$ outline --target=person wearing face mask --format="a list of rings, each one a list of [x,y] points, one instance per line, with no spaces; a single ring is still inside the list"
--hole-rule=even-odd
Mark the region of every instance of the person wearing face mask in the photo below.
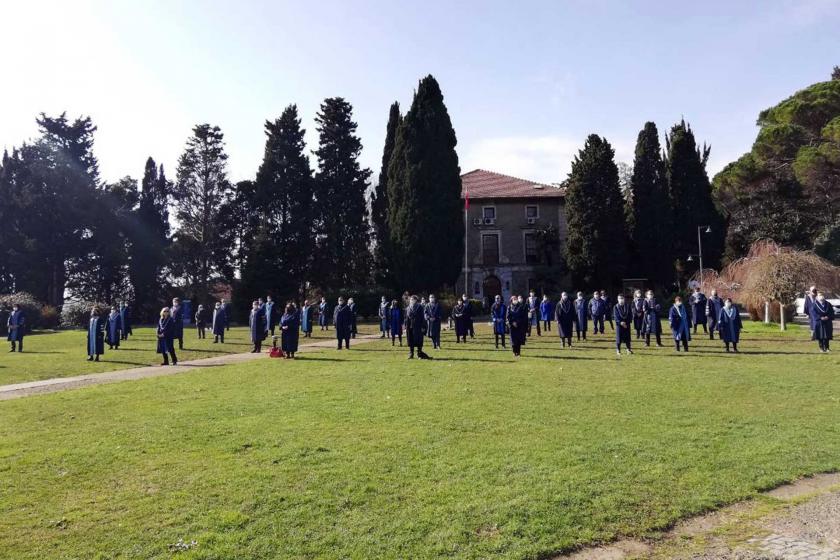
[[[429,303],[423,307],[423,311],[425,320],[427,335],[431,340],[433,344],[433,349],[440,349],[441,324],[442,318],[442,309],[434,294],[429,294]]]
[[[493,330],[495,341],[495,348],[499,350],[499,343],[501,342],[502,349],[506,347],[506,316],[507,308],[503,303],[500,295],[495,295],[494,302],[491,306],[490,313],[493,325]]]
[[[319,306],[319,313],[318,320],[321,331],[329,330],[330,316],[330,310],[329,305],[325,297],[322,297]]]
[[[333,323],[337,338],[338,350],[342,350],[342,342],[346,349],[350,350],[350,341],[352,333],[352,323],[353,319],[351,310],[343,297],[339,297],[333,313]]]
[[[525,344],[527,324],[529,320],[528,315],[528,310],[521,296],[513,296],[507,314],[508,328],[513,355],[518,358],[521,354],[521,346]]]
[[[615,331],[615,326],[613,320],[613,303],[605,290],[600,290],[600,296],[604,306],[604,320],[611,326],[611,330]]]
[[[397,300],[393,300],[389,306],[387,307],[389,315],[388,319],[389,331],[392,343],[393,347],[397,338],[398,338],[400,347],[402,347],[402,342],[403,316],[403,312]]]
[[[576,314],[575,306],[568,296],[568,292],[562,292],[560,300],[557,304],[555,309],[555,313],[557,324],[559,334],[563,348],[572,346],[573,326],[575,322]]]
[[[352,297],[347,299],[347,305],[350,310],[351,314],[351,338],[355,339],[357,334],[357,310],[356,305]]]
[[[104,352],[104,342],[105,320],[101,317],[98,309],[95,307],[91,309],[89,325],[87,336],[87,343],[88,361],[100,361],[100,357]]]
[[[636,339],[640,339],[642,336],[642,332],[644,324],[644,301],[641,290],[635,290],[632,303],[633,319],[633,327],[635,331]]]
[[[25,332],[25,312],[20,308],[19,304],[15,303],[7,320],[7,339],[11,344],[10,352],[23,352],[23,343]]]
[[[170,365],[169,358],[171,357],[173,367],[177,365],[177,357],[175,353],[174,342],[174,323],[171,317],[169,308],[163,308],[161,311],[156,333],[157,339],[157,353],[162,355],[163,361],[160,366]]]
[[[199,305],[194,318],[198,336],[199,339],[203,339],[206,338],[206,313],[203,305]]]
[[[817,340],[821,352],[826,353],[830,352],[830,342],[833,337],[833,322],[835,318],[835,313],[832,304],[826,300],[823,292],[817,292],[817,296],[810,310],[814,326],[812,338]]]
[[[389,330],[390,310],[389,305],[385,296],[382,296],[378,311],[378,315],[380,322],[380,331],[381,335],[380,338],[385,338],[389,334]]]
[[[692,324],[693,324],[693,333],[696,334],[697,332],[698,325],[702,325],[704,333],[707,332],[706,303],[708,298],[701,292],[701,288],[697,286],[690,299]]]
[[[536,327],[537,335],[541,337],[541,330],[539,318],[539,302],[533,290],[531,290],[527,301],[527,331],[526,335],[530,337],[534,326]]]
[[[809,318],[809,327],[811,335],[811,340],[815,340],[814,336],[815,324],[811,310],[817,297],[817,290],[816,286],[811,286],[804,299],[804,314]]]
[[[121,334],[123,340],[127,340],[129,335],[133,334],[132,329],[131,316],[131,312],[129,306],[125,302],[121,302],[119,306],[119,310],[122,329]]]
[[[731,298],[727,298],[724,302],[717,319],[716,324],[720,334],[720,337],[725,343],[726,352],[730,352],[730,343],[735,353],[738,353],[738,346],[742,324],[739,312],[737,308],[732,302]]]
[[[592,298],[589,302],[589,316],[591,317],[593,324],[593,334],[604,334],[604,321],[606,310],[606,305],[599,292],[595,291]]]
[[[679,353],[681,344],[686,353],[688,350],[688,343],[690,340],[689,318],[680,296],[676,296],[672,307],[669,312],[669,321],[675,343],[676,349]]]
[[[280,319],[279,324],[281,331],[281,349],[286,359],[294,359],[295,354],[298,350],[299,340],[299,316],[296,308],[294,304],[288,303]]]
[[[577,297],[574,303],[576,315],[575,320],[575,329],[577,336],[577,340],[580,341],[581,339],[586,340],[586,336],[588,328],[588,303],[584,297],[583,292],[577,292]]]
[[[615,321],[616,331],[616,352],[620,357],[621,351],[621,345],[625,344],[627,354],[633,354],[631,347],[631,330],[633,318],[633,306],[627,301],[622,293],[617,296],[617,302],[613,309],[613,317]]]
[[[415,359],[415,350],[419,359],[430,359],[430,356],[423,352],[425,321],[424,310],[415,294],[409,297],[409,304],[406,310],[404,321],[407,340],[410,352],[409,359]]]
[[[249,317],[249,329],[250,339],[253,345],[252,353],[261,353],[261,345],[266,336],[265,321],[265,315],[258,300],[254,300],[252,303],[252,308]]]
[[[299,312],[300,314],[301,330],[303,334],[304,338],[311,338],[313,330],[313,319],[315,306],[307,299],[305,299],[302,307]]]
[[[656,300],[652,290],[647,290],[646,297],[644,303],[644,322],[643,329],[645,337],[645,345],[649,347],[651,340],[651,335],[655,336],[656,342],[659,347],[663,346],[661,339],[662,328],[660,321],[661,306]]]
[[[708,331],[710,340],[714,340],[714,332],[719,329],[717,328],[721,310],[723,308],[724,302],[718,295],[716,290],[712,288],[711,294],[706,303],[706,312],[708,327]]]
[[[460,343],[462,339],[465,344],[468,331],[467,319],[465,317],[465,303],[463,300],[459,300],[453,308],[452,315],[455,325],[456,343]]]
[[[183,350],[183,331],[184,325],[183,312],[183,308],[181,305],[181,300],[178,298],[173,298],[170,318],[171,318],[173,325],[174,339],[178,340],[178,345],[180,350]]]
[[[462,301],[464,305],[464,317],[466,322],[467,328],[469,334],[471,339],[474,339],[475,335],[474,329],[473,314],[472,304],[466,295],[462,295]]]
[[[225,328],[227,324],[226,311],[222,306],[221,302],[216,302],[215,307],[213,312],[211,328],[214,339],[213,343],[224,343]]]
[[[542,323],[542,329],[547,332],[551,332],[551,323],[555,313],[554,304],[549,298],[547,294],[545,294],[539,308],[540,315],[540,319]]]
[[[120,344],[122,327],[121,324],[121,320],[119,312],[116,306],[114,306],[106,319],[106,339],[110,350],[118,349]]]

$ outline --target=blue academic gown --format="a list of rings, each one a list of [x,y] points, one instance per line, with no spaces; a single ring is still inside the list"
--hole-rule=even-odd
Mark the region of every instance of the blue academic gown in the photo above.
[[[644,306],[645,300],[641,298],[634,298],[632,303],[633,313],[633,327],[637,334],[643,332],[644,322]]]
[[[325,302],[320,304],[319,305],[319,319],[318,317],[319,326],[324,327],[330,325],[329,308],[329,304]]]
[[[382,333],[389,334],[390,316],[390,306],[388,302],[380,303],[378,316],[380,320],[380,330]]]
[[[260,308],[252,309],[249,316],[249,329],[250,341],[255,344],[264,340],[266,336],[265,321],[265,314]]]
[[[815,299],[812,298],[810,294],[806,294],[804,300],[804,315],[808,316],[810,329],[813,332],[815,328],[814,316],[811,312]]]
[[[114,346],[119,346],[121,336],[122,326],[121,315],[118,313],[112,313],[107,318],[107,336],[108,344]]]
[[[569,298],[564,301],[562,300],[557,303],[555,312],[558,328],[558,333],[561,338],[571,338],[573,335],[573,327],[577,317],[577,311],[575,305]]]
[[[494,335],[499,335],[504,336],[506,333],[506,328],[505,323],[506,319],[507,307],[504,303],[500,303],[496,304],[495,301],[491,307],[491,316],[493,324]]]
[[[721,337],[725,343],[733,343],[737,344],[739,341],[742,324],[738,308],[733,304],[728,311],[723,307],[719,313],[716,322]]]
[[[434,341],[438,341],[440,337],[442,314],[441,306],[439,302],[435,301],[434,303],[429,303],[425,306],[423,314],[427,325],[427,335]]]
[[[810,311],[814,327],[814,340],[833,340],[833,321],[835,318],[835,313],[832,304],[827,300],[821,303],[815,300],[812,304]],[[827,320],[822,320],[823,317],[827,317]]]
[[[174,307],[173,306],[170,317],[172,319],[173,329],[173,339],[183,339],[183,330],[184,326],[183,317],[183,307],[179,305],[180,306]]]
[[[669,314],[669,321],[674,340],[682,340],[689,341],[691,340],[689,324],[689,320],[686,313],[685,304],[679,308],[675,305],[671,307]]]
[[[706,324],[706,305],[707,299],[704,294],[695,292],[691,296],[690,300],[691,302],[693,326],[704,325]]]
[[[212,321],[212,332],[214,336],[223,336],[227,322],[226,312],[223,306],[218,309],[214,309]]]
[[[528,321],[532,326],[536,326],[539,319],[539,300],[537,300],[536,296],[532,298],[529,296],[526,301],[526,305],[528,306],[527,315]]]
[[[25,314],[23,310],[19,309],[17,312],[11,312],[7,320],[7,327],[8,329],[7,340],[14,342],[22,342],[25,335]],[[14,326],[18,328],[10,328]]]
[[[545,322],[554,320],[554,307],[553,303],[549,300],[545,300],[540,303],[539,311],[540,313],[540,320]]]
[[[264,304],[264,309],[266,325],[266,330],[269,331],[276,326],[276,316],[274,310],[274,302],[268,302]]]
[[[312,333],[312,315],[314,306],[310,305],[305,305],[301,310],[301,329],[305,334]]]
[[[157,330],[157,348],[156,352],[159,354],[174,353],[175,323],[171,316],[169,317],[159,319]]]
[[[281,348],[283,352],[289,352],[293,353],[298,351],[299,337],[299,319],[296,313],[284,313],[280,319],[281,335]]]
[[[388,316],[385,320],[389,323],[390,334],[391,336],[402,337],[403,325],[404,316],[403,311],[399,306],[388,308]]]
[[[92,356],[100,355],[104,354],[104,341],[105,319],[100,316],[90,318],[87,336],[87,355]]]
[[[586,298],[579,298],[574,301],[576,316],[576,325],[577,332],[586,333],[588,328],[588,311],[589,307]]]
[[[626,302],[622,305],[617,303],[613,308],[613,317],[615,324],[616,344],[624,343],[629,345],[631,337],[631,331],[633,324],[633,305]],[[623,321],[626,326],[620,325]]]
[[[337,339],[342,340],[350,339],[352,332],[353,318],[352,311],[348,305],[344,304],[335,307],[333,321]]]
[[[122,332],[124,337],[129,334],[133,334],[131,326],[131,317],[130,308],[127,306],[122,306],[119,311],[121,322]]]
[[[603,332],[604,319],[607,311],[607,302],[602,298],[597,299],[593,297],[589,302],[589,312],[594,324],[593,329],[593,333]]]
[[[719,296],[714,296],[707,299],[706,310],[707,308],[707,317],[710,329],[716,329],[718,324],[720,315],[724,302]]]
[[[654,298],[650,300],[645,299],[644,304],[644,321],[643,330],[644,334],[656,335],[661,333],[661,329],[662,329],[660,321],[661,306]]]

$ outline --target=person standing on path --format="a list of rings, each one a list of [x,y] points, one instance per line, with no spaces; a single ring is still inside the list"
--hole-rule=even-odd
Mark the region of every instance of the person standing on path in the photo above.
[[[341,351],[343,343],[345,349],[350,349],[350,341],[352,333],[352,311],[346,303],[343,297],[339,297],[337,306],[334,311],[333,321],[338,345],[337,349]]]
[[[163,308],[160,313],[160,317],[157,328],[157,353],[162,355],[163,361],[160,365],[163,366],[169,365],[170,356],[173,367],[177,365],[177,357],[175,353],[174,341],[175,329],[173,320],[169,308]]]
[[[280,319],[279,324],[281,331],[281,349],[284,353],[285,358],[294,359],[295,354],[298,350],[299,342],[299,317],[295,306],[290,302],[286,307],[284,313]]]
[[[265,315],[258,300],[252,301],[252,308],[249,317],[249,329],[250,339],[253,345],[252,353],[260,353],[262,342],[265,338],[266,334],[265,323]]]

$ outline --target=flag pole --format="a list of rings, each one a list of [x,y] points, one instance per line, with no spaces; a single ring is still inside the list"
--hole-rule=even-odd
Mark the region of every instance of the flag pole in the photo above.
[[[464,227],[465,231],[464,242],[464,281],[465,279],[464,293],[470,296],[469,290],[468,267],[468,220],[469,198],[469,194],[467,190],[465,194],[464,217]]]

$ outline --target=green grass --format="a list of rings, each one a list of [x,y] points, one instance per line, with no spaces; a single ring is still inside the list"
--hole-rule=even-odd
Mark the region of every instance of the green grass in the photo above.
[[[96,373],[160,364],[161,358],[156,352],[156,331],[150,327],[133,328],[133,335],[126,341],[122,341],[119,350],[109,350],[107,344],[100,362],[87,362],[86,331],[74,330],[38,333],[25,337],[23,354],[5,352],[9,349],[0,350],[0,385],[85,374]],[[233,327],[226,334],[224,344],[212,344],[213,336],[208,330],[207,339],[198,339],[195,328],[185,328],[184,350],[177,351],[178,361],[184,361],[233,353],[249,352],[252,347],[247,327]],[[323,332],[316,326],[311,341],[335,337],[333,329]],[[359,331],[363,334],[378,331],[378,325],[360,324]],[[271,345],[270,337],[264,344]],[[308,342],[301,337],[301,343]]]
[[[754,495],[758,491],[807,473],[840,469],[840,359],[819,353],[800,328],[784,334],[749,322],[741,355],[723,355],[720,342],[698,339],[690,355],[677,355],[670,347],[645,349],[617,360],[609,334],[563,353],[554,334],[530,341],[518,362],[507,352],[492,350],[485,326],[475,343],[455,346],[447,334],[435,361],[406,361],[406,352],[379,341],[348,352],[313,351],[293,362],[275,360],[201,369],[178,375],[0,402],[0,559],[179,558],[544,558],[571,548],[624,535],[646,536],[678,519]],[[180,539],[198,542],[195,548],[174,554],[167,547]]]

